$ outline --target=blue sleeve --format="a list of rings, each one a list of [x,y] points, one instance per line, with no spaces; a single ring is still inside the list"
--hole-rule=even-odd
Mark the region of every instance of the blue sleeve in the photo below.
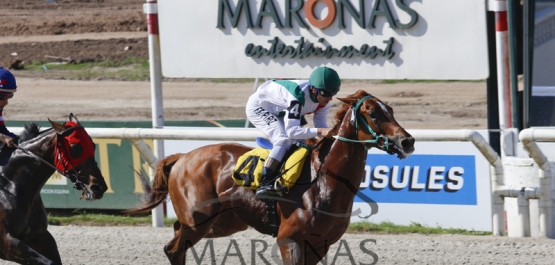
[[[4,124],[0,124],[0,133],[13,137],[17,137],[18,136],[13,133],[9,131],[8,130]]]
[[[17,137],[18,136],[11,132],[10,132],[5,125],[5,123],[3,117],[3,109],[0,109],[0,133],[13,137]]]

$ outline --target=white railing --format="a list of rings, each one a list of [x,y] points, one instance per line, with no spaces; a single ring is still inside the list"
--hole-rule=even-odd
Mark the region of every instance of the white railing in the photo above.
[[[478,132],[466,129],[459,130],[407,130],[417,141],[427,142],[446,141],[472,142],[490,164],[490,173],[492,204],[492,233],[498,236],[505,235],[504,197],[512,197],[525,200],[532,199],[540,199],[541,204],[540,233],[544,235],[551,235],[551,199],[546,199],[549,195],[551,179],[551,171],[545,157],[537,147],[534,141],[550,141],[555,142],[555,131],[528,129],[521,132],[520,137],[524,145],[530,152],[542,170],[541,180],[539,189],[526,187],[508,186],[503,185],[504,172],[501,158]],[[256,129],[238,128],[199,128],[192,127],[184,129],[161,129],[139,128],[86,128],[89,135],[94,138],[114,139],[129,139],[153,169],[158,160],[146,144],[142,140],[147,139],[156,140],[203,140],[226,141],[254,141],[258,137],[263,137],[262,133]],[[523,215],[520,226],[529,226],[528,217]],[[15,133],[20,133],[21,128],[8,128]]]
[[[523,145],[539,168],[539,190],[535,198],[539,199],[539,218],[540,236],[553,238],[553,224],[552,209],[553,205],[551,196],[552,182],[552,174],[551,166],[547,158],[538,146],[536,142],[555,142],[555,130],[547,128],[531,128],[523,130],[519,134],[519,138]],[[529,209],[526,208],[518,211],[525,216],[518,219],[529,219]],[[524,206],[528,205],[527,202]]]
[[[151,166],[155,165],[155,157],[141,140],[146,139],[189,140],[210,140],[233,141],[253,141],[258,137],[263,137],[262,133],[255,129],[231,128],[198,128],[176,129],[151,129],[129,128],[113,129],[115,128],[91,128],[87,129],[92,138],[113,138],[130,139]],[[472,142],[484,156],[490,164],[491,168],[492,197],[493,203],[492,213],[493,231],[493,235],[504,235],[504,219],[503,196],[508,197],[517,197],[521,189],[518,187],[509,187],[503,186],[503,167],[500,158],[483,137],[477,131],[462,129],[464,130],[407,130],[418,141],[463,141]]]

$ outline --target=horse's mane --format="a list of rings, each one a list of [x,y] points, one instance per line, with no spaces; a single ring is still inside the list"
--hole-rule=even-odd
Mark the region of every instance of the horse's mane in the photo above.
[[[336,112],[335,117],[334,124],[335,122],[334,129],[335,130],[337,130],[348,110],[350,110],[351,106],[357,103],[359,99],[366,96],[370,95],[370,94],[363,90],[358,90],[357,92],[344,98],[341,98],[341,101],[344,102],[340,109]]]
[[[369,93],[363,90],[358,90],[357,92],[344,98],[339,98],[343,103],[339,110],[336,113],[333,121],[334,125],[332,131],[335,136],[337,134],[342,121],[345,116],[350,109],[352,105],[357,104],[358,100],[366,96],[370,95]],[[315,140],[311,140],[306,142],[310,145],[314,145],[318,142]],[[332,141],[335,139],[328,139],[324,138],[320,141],[325,141],[327,140]]]
[[[24,125],[24,129],[19,138],[19,143],[27,141],[36,137],[41,133],[39,124],[33,123],[29,123],[31,124],[26,124]]]

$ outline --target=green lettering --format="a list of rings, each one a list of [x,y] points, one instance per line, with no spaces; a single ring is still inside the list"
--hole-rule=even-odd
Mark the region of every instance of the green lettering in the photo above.
[[[329,59],[333,57],[346,58],[350,58],[354,57],[375,59],[378,56],[388,59],[390,59],[396,54],[393,50],[394,38],[392,37],[382,42],[387,45],[384,50],[380,49],[375,46],[370,46],[366,44],[361,45],[358,49],[351,45],[340,47],[340,48],[325,44],[325,39],[323,38],[318,39],[317,43],[306,42],[303,36],[294,41],[295,45],[287,45],[281,41],[278,37],[274,37],[267,41],[271,46],[267,49],[260,45],[256,45],[252,43],[247,44],[245,48],[245,53],[246,57],[259,58],[263,56],[272,58],[272,59],[289,57],[290,58],[302,59],[312,57],[324,57]],[[315,46],[319,44],[324,46],[323,47]]]
[[[256,23],[256,28],[262,28],[262,21],[265,15],[266,16],[271,16],[276,26],[276,28],[283,28],[283,26],[278,16],[276,8],[274,4],[273,0],[263,0],[261,4]],[[266,10],[266,7],[270,8],[268,9],[270,10]]]
[[[406,29],[411,27],[415,25],[418,19],[418,13],[407,5],[403,3],[403,0],[396,0],[396,4],[400,9],[404,11],[409,15],[411,19],[410,20],[407,24],[404,24],[399,21],[397,21],[397,27],[401,29]]]
[[[383,54],[383,56],[387,58],[387,59],[391,59],[394,55],[395,54],[392,50],[392,47],[394,42],[394,38],[392,37],[390,37],[390,39],[386,41],[382,41],[387,44],[386,48]]]
[[[295,0],[296,1],[296,5],[293,9],[291,2],[294,0],[287,0],[285,2],[285,27],[288,28],[293,28],[292,22],[292,18],[294,18],[298,25],[302,28],[308,29],[309,27],[301,17],[298,12],[301,10],[304,5],[304,1],[302,0]]]
[[[384,16],[386,17],[391,28],[396,29],[397,27],[395,20],[394,20],[390,9],[387,3],[387,0],[376,0],[376,1],[373,7],[367,27],[371,29],[372,29],[376,28],[374,24],[377,17],[378,16]]]
[[[346,9],[349,14],[353,17],[355,21],[361,28],[365,28],[364,18],[365,16],[364,0],[359,0],[360,13],[359,11],[358,13],[351,3],[350,0],[339,0],[338,3],[338,11],[339,28],[343,29],[346,28],[344,18],[344,10]]]
[[[242,12],[246,14],[247,28],[253,28],[252,18],[251,18],[249,2],[248,0],[239,0],[239,1],[234,11],[232,10],[228,0],[219,0],[218,9],[217,28],[221,29],[225,29],[224,22],[224,15],[226,14],[230,18],[231,26],[236,29]]]

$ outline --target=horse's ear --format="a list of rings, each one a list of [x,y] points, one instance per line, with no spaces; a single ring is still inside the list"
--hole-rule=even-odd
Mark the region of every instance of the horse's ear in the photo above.
[[[48,120],[51,124],[52,128],[58,132],[63,132],[61,131],[65,130],[65,127],[61,124],[53,121],[48,118]]]
[[[371,95],[367,92],[363,90],[358,90],[356,93],[346,98],[336,98],[339,100],[344,103],[354,106],[358,101],[361,98],[366,96],[370,96]]]
[[[69,120],[77,124],[80,124],[78,120],[74,114],[72,113],[70,113],[69,118]]]
[[[356,103],[356,99],[349,97],[347,98],[336,98],[339,100],[344,103],[351,105],[357,104]]]

